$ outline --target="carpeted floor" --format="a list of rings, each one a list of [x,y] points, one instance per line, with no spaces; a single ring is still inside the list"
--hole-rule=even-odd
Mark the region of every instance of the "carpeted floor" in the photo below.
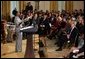
[[[1,58],[24,58],[25,51],[26,45],[26,39],[24,40],[22,40],[22,52],[17,52],[16,54],[15,49],[15,41],[12,43],[2,44],[1,42]],[[58,48],[55,44],[54,46],[55,40],[51,40],[47,38],[46,39],[46,45],[48,45],[44,48],[46,48],[45,52],[46,54],[46,58],[62,58],[62,56],[68,53],[69,49],[64,49],[61,51],[54,51]],[[37,33],[34,37],[35,37],[35,41],[34,48],[38,50],[35,51],[35,58],[40,58],[38,53],[39,45],[36,43],[39,42]]]

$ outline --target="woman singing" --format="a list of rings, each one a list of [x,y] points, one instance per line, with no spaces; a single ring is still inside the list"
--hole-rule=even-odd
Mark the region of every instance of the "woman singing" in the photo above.
[[[14,22],[16,26],[15,30],[16,36],[16,45],[15,49],[16,47],[16,52],[18,52],[22,51],[22,32],[20,32],[20,28],[22,27],[22,20],[19,18],[20,14],[18,11],[14,11],[13,13],[15,16]]]

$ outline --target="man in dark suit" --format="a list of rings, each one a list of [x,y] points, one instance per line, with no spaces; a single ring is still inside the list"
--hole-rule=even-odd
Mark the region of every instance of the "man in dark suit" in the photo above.
[[[38,20],[38,32],[39,36],[41,36],[43,31],[42,32],[42,27],[40,26],[43,20],[42,13],[39,13]]]
[[[75,42],[75,41],[77,38],[79,32],[76,26],[74,25],[76,25],[74,20],[71,20],[71,24],[70,22],[71,26],[71,30],[69,35],[67,35],[68,39],[70,42],[69,46],[72,46]]]
[[[56,51],[61,51],[64,45],[67,41],[67,37],[66,28],[66,22],[62,21],[61,22],[59,27],[60,27],[59,32],[57,32],[58,34],[57,33],[58,38],[57,43],[59,47]]]
[[[44,14],[44,16],[40,21],[40,26],[42,31],[44,35],[47,35],[48,28],[50,27],[49,24],[47,17],[47,14]]]
[[[26,7],[25,10],[26,12],[30,11],[31,13],[33,11],[33,7],[30,2],[28,2]]]
[[[70,50],[66,57],[73,58],[74,57],[78,57],[76,58],[81,57],[83,57],[84,53],[83,55],[84,49],[84,35],[83,30],[78,37],[78,42],[77,40],[78,45],[77,46],[73,46]],[[76,43],[75,42],[75,44],[76,44]]]

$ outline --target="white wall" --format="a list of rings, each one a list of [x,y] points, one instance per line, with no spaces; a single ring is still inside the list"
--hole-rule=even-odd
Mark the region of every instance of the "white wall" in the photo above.
[[[33,5],[33,11],[35,8],[35,1],[25,1],[27,6],[27,2],[31,2],[32,7]]]
[[[49,10],[50,12],[50,1],[40,1],[39,4],[39,10],[43,10],[44,11]],[[84,1],[73,1],[73,10],[76,9],[84,9]],[[11,1],[10,14],[12,16],[13,16],[12,13],[13,9],[16,7],[18,11],[19,9],[19,1]],[[65,11],[65,1],[58,1],[56,3],[58,2],[58,10],[62,11],[60,10],[64,9]],[[35,8],[35,1],[25,1],[26,3],[25,4],[26,6],[27,2],[31,2],[31,3],[33,6],[33,11]]]
[[[41,10],[45,11],[45,1],[40,1],[39,4],[39,10]]]
[[[73,4],[73,10],[75,9],[79,10],[77,9],[84,9],[84,1],[74,1]]]
[[[45,10],[51,11],[50,10],[50,1],[45,1]]]
[[[49,10],[50,12],[50,1],[40,1],[39,4],[39,10],[43,10],[44,11]]]
[[[63,8],[65,11],[65,1],[58,1],[58,11],[62,11]]]
[[[10,4],[10,16],[13,17],[14,15],[13,16],[12,11],[16,8],[18,12],[19,10],[19,1],[11,1]]]

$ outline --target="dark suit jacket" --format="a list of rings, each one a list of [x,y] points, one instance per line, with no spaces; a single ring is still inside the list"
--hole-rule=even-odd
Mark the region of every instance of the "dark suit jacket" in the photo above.
[[[32,5],[30,6],[26,6],[25,11],[26,9],[26,13],[28,10],[33,11],[33,6]]]
[[[79,53],[84,52],[84,44],[79,50],[78,54]]]
[[[78,34],[78,29],[75,27],[71,33],[70,36],[69,40],[73,43],[75,42],[76,37]]]
[[[39,30],[38,30],[40,34],[46,34],[47,31],[50,26],[49,25],[48,19],[43,20],[43,19],[44,18],[40,19],[39,26]],[[41,27],[40,25],[44,25],[46,27]]]
[[[77,29],[78,27],[79,33],[84,32],[84,25],[83,25],[78,22],[76,25]]]
[[[45,30],[47,30],[50,26],[49,27],[49,23],[48,19],[46,19],[43,21],[43,25],[45,25]]]

